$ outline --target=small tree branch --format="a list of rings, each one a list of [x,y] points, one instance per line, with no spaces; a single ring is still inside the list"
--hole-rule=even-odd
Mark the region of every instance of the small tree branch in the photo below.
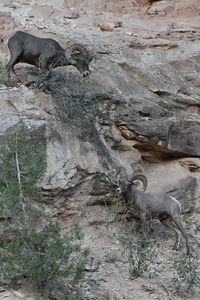
[[[18,152],[18,130],[16,133],[16,144],[15,157],[16,163],[17,173],[19,188],[19,193],[20,191],[19,195],[20,199],[23,198],[22,186],[21,181],[21,176],[19,163]]]

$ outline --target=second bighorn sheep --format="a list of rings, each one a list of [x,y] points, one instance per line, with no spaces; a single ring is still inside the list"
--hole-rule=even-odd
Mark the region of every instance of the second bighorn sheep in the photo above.
[[[129,178],[125,169],[122,166],[118,172],[119,176],[119,185],[118,192],[121,193],[125,200],[128,208],[129,206],[133,207],[139,214],[140,219],[142,223],[143,234],[145,234],[145,226],[146,218],[158,218],[164,225],[176,233],[176,241],[174,247],[177,250],[180,244],[180,232],[181,232],[186,242],[187,252],[188,256],[190,251],[187,234],[182,224],[181,219],[181,206],[180,202],[173,197],[166,195],[159,195],[150,193],[145,191],[147,187],[147,178],[142,174],[138,174],[134,175]],[[139,181],[143,183],[144,190],[142,191],[137,188],[138,182]]]
[[[39,68],[44,72],[48,72],[55,68],[59,66],[72,65],[76,67],[83,76],[86,76],[90,74],[89,65],[94,56],[82,45],[78,44],[74,44],[66,50],[61,47],[58,42],[52,39],[48,38],[40,38],[27,33],[21,31],[17,31],[13,36],[9,38],[8,43],[8,47],[10,50],[11,55],[10,60],[7,64],[7,68],[9,72],[12,71],[17,76],[15,72],[14,67],[17,63],[22,62],[30,64],[35,66]]]

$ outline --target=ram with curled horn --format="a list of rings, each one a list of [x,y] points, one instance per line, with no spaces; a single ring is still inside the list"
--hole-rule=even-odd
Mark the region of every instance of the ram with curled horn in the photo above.
[[[119,176],[119,186],[116,192],[121,193],[125,200],[127,208],[132,207],[138,212],[140,219],[142,223],[142,231],[144,236],[146,236],[145,227],[145,223],[147,218],[156,218],[160,220],[164,225],[173,231],[176,235],[176,241],[174,247],[174,249],[178,250],[180,243],[180,232],[181,232],[186,242],[187,254],[190,252],[187,234],[182,224],[181,219],[181,206],[180,202],[173,197],[166,194],[165,195],[161,195],[145,192],[147,187],[147,179],[145,175],[141,174],[133,174],[132,176],[128,176],[125,168],[121,167],[117,173]],[[142,181],[143,187],[143,192],[138,187],[138,183]]]
[[[62,48],[58,42],[52,39],[48,38],[40,38],[25,32],[17,31],[13,36],[9,38],[8,43],[8,47],[10,51],[10,59],[6,66],[10,74],[11,70],[17,77],[14,67],[17,63],[22,62],[30,64],[35,66],[41,69],[45,73],[50,73],[52,69],[61,66],[71,65],[75,66],[78,70],[83,76],[87,76],[90,74],[89,65],[94,56],[83,45],[79,44],[74,44],[66,50]]]
[[[79,71],[79,72],[83,74],[83,76],[88,76],[90,73],[89,67],[89,63],[91,62],[94,57],[94,54],[90,51],[86,49],[83,45],[77,44],[72,44],[66,51],[66,57],[69,61],[71,60],[73,61],[73,65],[76,66]]]

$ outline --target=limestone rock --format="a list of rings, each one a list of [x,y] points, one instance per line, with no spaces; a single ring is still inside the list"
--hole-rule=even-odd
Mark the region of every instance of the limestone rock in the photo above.
[[[113,23],[109,23],[105,24],[100,24],[98,25],[102,31],[110,31],[110,32],[114,30],[115,26],[115,24]]]
[[[72,10],[68,10],[66,11],[65,9],[64,14],[64,18],[71,19],[76,19],[80,17],[78,16],[80,16],[78,12]]]
[[[45,18],[45,19],[50,17],[54,12],[54,8],[50,6],[46,6],[46,5],[44,6],[36,6],[31,8],[28,13],[29,17],[40,17]]]
[[[122,22],[120,21],[112,23],[98,24],[99,28],[103,31],[108,31],[110,32],[114,30],[114,28],[122,27]]]

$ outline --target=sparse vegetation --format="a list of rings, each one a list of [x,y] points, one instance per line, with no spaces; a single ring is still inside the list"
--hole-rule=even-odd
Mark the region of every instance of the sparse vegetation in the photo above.
[[[7,84],[8,80],[8,71],[4,63],[2,62],[0,62],[0,84]]]
[[[101,94],[97,94],[90,97],[83,95],[79,97],[73,99],[69,99],[65,98],[63,104],[65,108],[65,112],[70,119],[79,118],[83,118],[87,121],[91,122],[96,121],[96,118],[103,120],[107,118],[108,116],[108,104],[103,102],[105,95]]]
[[[118,225],[119,229],[116,235],[121,244],[124,249],[123,254],[128,257],[129,273],[131,277],[141,277],[139,276],[151,277],[153,276],[154,270],[153,264],[156,259],[156,254],[155,250],[158,245],[155,241],[148,239],[143,238],[140,231],[138,229],[138,225],[135,221],[127,222],[126,214],[118,214],[117,212],[125,209],[124,203],[118,199],[114,199],[114,204],[108,210],[108,219],[109,219],[108,223],[111,222],[111,218]]]
[[[58,73],[57,75],[53,75],[50,79],[41,82],[42,84],[42,89],[51,94],[54,100],[62,112],[65,118],[72,121],[74,120],[77,122],[78,119],[88,121],[86,122],[92,123],[97,120],[104,120],[108,118],[109,114],[108,114],[112,101],[111,102],[113,92],[105,93],[96,93],[89,95],[81,90],[75,91],[71,93],[67,88],[66,90],[67,75]],[[80,88],[76,86],[77,90]]]
[[[200,292],[200,272],[199,268],[200,262],[200,258],[198,253],[196,249],[192,248],[191,254],[188,256],[182,256],[174,260],[173,269],[174,276],[173,281],[174,281],[178,291],[182,290],[183,291],[189,292],[197,294]]]
[[[150,278],[158,276],[158,266],[156,263],[158,254],[159,261],[164,261],[164,254],[162,258],[162,251],[156,250],[159,246],[159,243],[154,240],[151,240],[148,232],[148,239],[144,239],[141,234],[137,229],[137,225],[135,221],[127,222],[124,209],[123,208],[124,214],[118,214],[118,209],[120,206],[119,199],[114,199],[113,204],[108,210],[108,214],[109,222],[113,221],[118,224],[119,229],[116,236],[120,241],[124,249],[124,253],[123,256],[128,255],[129,274],[133,277],[148,277]],[[185,295],[188,293],[199,294],[200,290],[200,281],[199,270],[200,261],[198,243],[194,238],[194,246],[191,245],[191,251],[190,255],[183,255],[178,252],[174,252],[174,257],[170,263],[169,261],[165,271],[169,274],[170,281],[176,286],[177,294]],[[193,221],[193,216],[187,217],[188,231],[193,228],[196,233],[197,224]],[[122,199],[121,201],[122,208],[124,206]]]
[[[131,276],[138,277],[142,276],[151,277],[153,274],[154,269],[153,268],[153,261],[154,263],[156,257],[155,248],[157,247],[157,243],[154,242],[148,239],[145,239],[137,232],[135,223],[133,221],[128,227],[127,232],[126,232],[121,236],[120,240],[122,244],[128,251],[129,268],[129,272]]]
[[[83,237],[80,229],[77,224],[66,234],[62,234],[58,222],[51,218],[40,204],[36,205],[35,201],[42,200],[42,195],[37,187],[37,183],[44,173],[46,165],[44,152],[41,145],[31,143],[31,139],[25,126],[20,126],[14,134],[10,134],[1,139],[0,156],[0,209],[1,213],[0,218],[0,281],[12,287],[24,282],[28,283],[39,295],[46,299],[52,294],[55,300],[59,294],[62,299],[79,299],[80,292],[79,287],[79,282],[83,279],[85,266],[88,254],[88,249],[83,248],[81,242]]]

